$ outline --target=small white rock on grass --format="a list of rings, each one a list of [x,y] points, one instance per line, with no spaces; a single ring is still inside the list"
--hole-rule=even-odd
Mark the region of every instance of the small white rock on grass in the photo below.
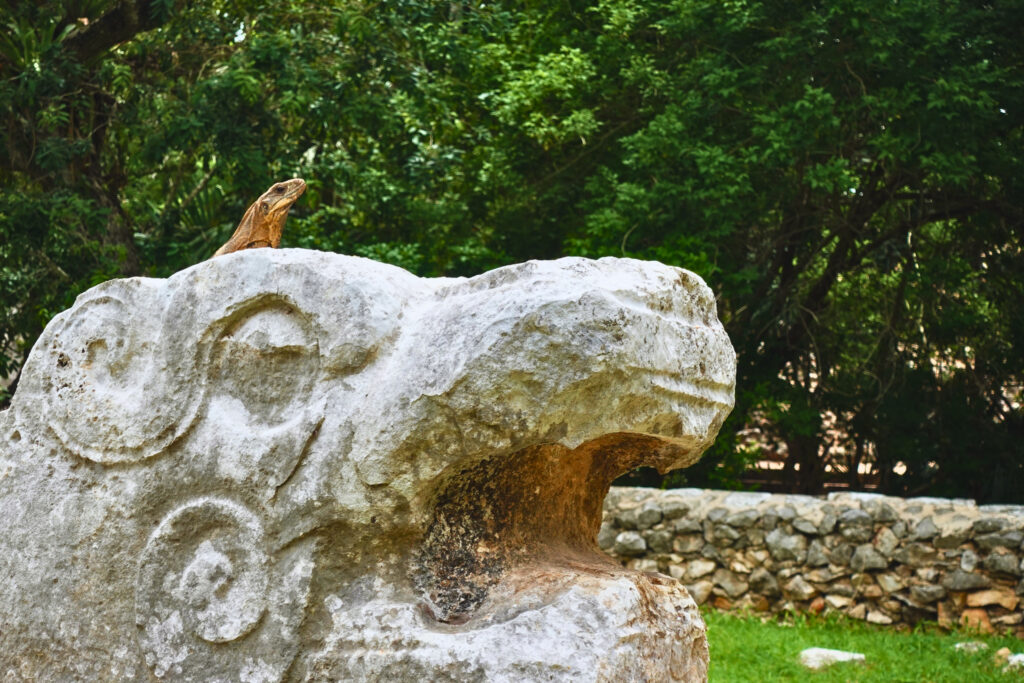
[[[954,645],[954,649],[969,654],[975,654],[988,648],[988,644],[978,641],[966,641],[964,642],[959,642]]]
[[[800,659],[803,666],[812,669],[820,669],[831,665],[838,662],[855,661],[863,662],[865,659],[865,654],[822,648],[809,648],[804,650],[800,654]]]
[[[1002,670],[1004,673],[1017,672],[1024,672],[1024,653],[1019,653],[1010,655],[1005,666]]]

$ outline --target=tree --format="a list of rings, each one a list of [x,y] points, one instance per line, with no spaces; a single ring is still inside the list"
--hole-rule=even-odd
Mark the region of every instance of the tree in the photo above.
[[[759,416],[787,451],[786,473],[799,491],[820,491],[829,443],[823,418],[832,415],[853,459],[872,454],[888,488],[906,491],[919,486],[985,498],[1020,495],[993,487],[998,482],[1024,482],[1015,444],[1021,435],[1020,283],[1011,275],[1021,268],[1021,74],[1020,49],[1010,27],[1021,18],[1020,4],[973,5],[900,2],[844,2],[796,8],[787,3],[672,3],[632,4],[631,21],[612,51],[642,66],[654,111],[643,129],[622,139],[623,157],[594,176],[583,245],[595,253],[624,252],[627,237],[633,253],[692,266],[718,286],[725,322],[740,355],[740,396],[733,425]],[[900,482],[891,472],[898,460],[909,469]],[[980,458],[977,447],[995,449]]]
[[[284,243],[386,259],[422,275],[468,275],[512,261],[569,254],[649,257],[692,269],[711,283],[739,357],[738,402],[714,453],[684,475],[690,483],[732,484],[764,444],[777,444],[794,490],[820,491],[828,466],[859,487],[858,464],[870,465],[888,492],[934,491],[992,500],[1019,498],[1024,478],[1018,454],[1022,425],[1022,189],[1021,1],[986,4],[838,0],[827,5],[689,0],[569,0],[558,3],[313,3],[216,0],[197,2],[65,2],[11,9],[0,48],[0,110],[7,129],[0,195],[0,375],[16,371],[40,328],[80,290],[105,278],[138,272],[162,277],[206,257],[228,236],[249,202],[276,180],[300,174],[310,185],[289,222]],[[744,429],[761,428],[761,442],[741,444]]]

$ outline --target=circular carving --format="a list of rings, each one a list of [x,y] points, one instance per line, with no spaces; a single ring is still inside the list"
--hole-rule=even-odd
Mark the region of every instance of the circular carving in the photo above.
[[[319,373],[319,350],[316,336],[302,312],[288,302],[276,297],[264,297],[252,302],[214,328],[214,337],[210,343],[208,360],[209,388],[212,400],[226,400],[245,411],[245,421],[254,426],[275,427],[294,418],[308,402]]]
[[[149,288],[127,281],[118,285],[118,295],[99,295],[78,304],[57,321],[39,346],[49,383],[46,395],[45,415],[50,428],[69,449],[85,458],[102,463],[136,462],[157,454],[181,435],[190,423],[189,414],[194,415],[195,401],[189,386],[178,386],[182,373],[168,366],[164,347],[159,337],[160,325],[143,317],[152,307]]]
[[[140,559],[135,592],[135,613],[140,648],[153,674],[165,680],[244,680],[246,670],[252,674],[249,678],[265,681],[279,681],[295,657],[299,630],[307,604],[312,568],[313,538],[294,542],[271,557],[267,549],[267,538],[259,516],[246,507],[226,498],[202,497],[188,502],[171,511],[152,533]]]
[[[268,560],[264,550],[264,535],[259,519],[244,507],[228,500],[204,497],[176,509],[163,521],[149,539],[140,566],[137,590],[137,616],[156,615],[160,617],[177,612],[186,631],[207,642],[222,643],[244,637],[257,626],[266,608]]]

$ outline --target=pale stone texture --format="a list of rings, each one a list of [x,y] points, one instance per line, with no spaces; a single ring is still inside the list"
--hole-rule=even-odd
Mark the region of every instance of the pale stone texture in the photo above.
[[[597,550],[602,500],[613,478],[641,464],[664,470],[692,464],[712,441],[731,407],[736,358],[716,315],[712,293],[695,275],[679,269],[626,259],[532,261],[468,279],[419,279],[400,269],[352,257],[297,250],[257,249],[222,256],[163,279],[115,280],[91,289],[51,322],[32,351],[11,409],[0,414],[0,674],[4,680],[495,680],[700,680],[707,676],[707,647],[703,624],[692,597],[670,577],[626,570]],[[628,548],[643,548],[642,530],[686,514],[685,495],[672,506],[636,507]],[[625,536],[622,529],[601,532],[606,546]],[[636,567],[657,568],[655,560],[639,559]]]
[[[955,650],[964,652],[970,654],[975,654],[989,648],[986,643],[979,641],[965,641],[963,642],[959,642],[954,645]]]
[[[865,661],[865,654],[844,651],[824,648],[808,648],[800,652],[800,659],[803,666],[815,670],[821,669],[836,663],[854,661],[861,662]]]
[[[1013,673],[1024,672],[1024,653],[1018,653],[1016,654],[1012,654],[1008,657],[1006,666],[1002,668],[1003,673]]]

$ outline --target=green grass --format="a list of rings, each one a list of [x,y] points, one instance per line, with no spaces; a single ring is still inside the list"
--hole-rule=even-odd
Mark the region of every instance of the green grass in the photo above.
[[[1024,652],[1024,642],[1012,636],[986,636],[968,632],[945,632],[933,627],[901,632],[837,616],[822,618],[794,616],[778,621],[770,619],[763,623],[760,616],[741,616],[708,610],[703,613],[707,624],[711,660],[709,678],[712,683],[796,681],[838,681],[918,682],[1011,681],[1024,679],[1021,674],[1004,674],[993,660],[994,652],[1005,645],[1014,653]],[[866,663],[836,664],[818,672],[803,668],[799,662],[799,653],[810,646],[859,652],[866,656]],[[976,639],[988,644],[988,649],[974,655],[954,650],[954,643]]]

